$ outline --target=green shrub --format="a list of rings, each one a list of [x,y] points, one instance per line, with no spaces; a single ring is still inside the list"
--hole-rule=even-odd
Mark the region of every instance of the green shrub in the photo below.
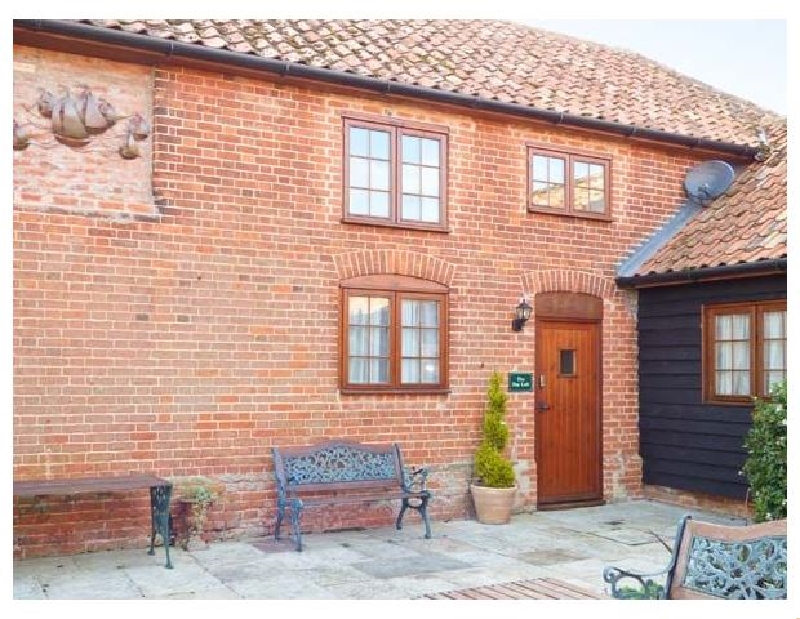
[[[511,462],[502,455],[508,440],[508,428],[505,423],[507,395],[502,388],[502,379],[500,373],[495,371],[490,378],[488,390],[488,402],[483,421],[483,438],[475,456],[475,473],[481,485],[497,488],[504,488],[513,487],[515,482],[515,474]]]
[[[786,518],[787,512],[787,386],[785,381],[773,387],[770,398],[762,400],[757,399],[753,413],[753,424],[745,439],[745,446],[748,454],[742,472],[747,477],[753,502],[756,522],[761,522]]]

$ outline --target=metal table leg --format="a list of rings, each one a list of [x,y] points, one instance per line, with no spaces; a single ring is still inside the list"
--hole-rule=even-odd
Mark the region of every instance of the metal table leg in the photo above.
[[[150,488],[151,506],[151,542],[148,554],[155,555],[155,536],[157,531],[161,536],[164,544],[166,558],[165,569],[173,569],[169,554],[170,537],[169,532],[169,523],[170,501],[172,489],[172,485],[153,486]]]

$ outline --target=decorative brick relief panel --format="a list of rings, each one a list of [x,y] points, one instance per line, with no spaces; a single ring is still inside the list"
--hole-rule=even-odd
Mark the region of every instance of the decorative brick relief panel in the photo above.
[[[139,113],[149,126],[152,122],[152,72],[151,68],[19,46],[15,46],[13,68],[13,118],[31,137],[27,149],[14,151],[14,204],[17,209],[69,212],[121,218],[157,214],[152,191],[152,136],[131,144],[139,153],[135,159],[123,159],[119,148],[124,145],[130,115]],[[58,98],[63,97],[67,89],[75,97],[85,84],[93,95],[106,100],[121,118],[104,132],[90,136],[85,146],[69,146],[55,139],[52,130],[52,120],[41,116],[36,104],[42,91],[48,91]]]

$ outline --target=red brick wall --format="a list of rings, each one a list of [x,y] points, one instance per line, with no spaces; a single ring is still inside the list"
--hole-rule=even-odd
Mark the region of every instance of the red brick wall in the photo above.
[[[677,208],[684,171],[697,160],[690,155],[509,118],[487,119],[418,102],[350,95],[184,69],[147,69],[17,47],[15,59],[35,59],[47,78],[109,84],[139,84],[115,94],[117,106],[134,108],[153,87],[152,198],[142,193],[144,159],[126,163],[112,157],[103,173],[60,145],[29,160],[30,150],[15,154],[15,190],[14,237],[14,473],[17,479],[149,470],[161,475],[208,475],[226,483],[226,498],[213,517],[217,534],[261,534],[268,530],[275,512],[270,447],[338,437],[375,442],[399,441],[408,464],[431,466],[432,518],[464,517],[470,510],[467,486],[490,371],[534,370],[534,321],[519,334],[509,325],[520,293],[559,290],[594,293],[603,298],[603,488],[607,501],[643,495],[637,437],[635,298],[612,285],[616,265]],[[343,396],[337,389],[339,280],[354,274],[382,271],[382,264],[399,273],[429,277],[450,284],[450,395]],[[342,113],[356,111],[449,126],[449,234],[341,224]],[[526,141],[595,151],[613,158],[613,223],[525,212]],[[53,500],[49,509],[25,500],[15,508],[15,552],[28,554],[144,543],[147,514],[140,519],[140,538],[130,535],[130,514],[103,520],[101,536],[83,521],[81,507]],[[533,509],[536,493],[532,394],[511,394],[509,402],[510,454],[517,464],[520,509]],[[64,200],[99,201],[114,187],[158,206],[156,216],[128,221],[59,211]],[[26,517],[36,511],[54,527],[77,529],[79,544],[44,544],[41,520]],[[87,184],[76,186],[37,176],[43,160],[57,162]],[[15,102],[28,101],[38,73],[15,73]],[[378,507],[359,521],[339,524],[389,524],[392,510]],[[308,524],[323,518],[309,511]]]

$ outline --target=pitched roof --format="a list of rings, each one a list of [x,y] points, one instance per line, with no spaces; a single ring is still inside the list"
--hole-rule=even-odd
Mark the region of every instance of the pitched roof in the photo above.
[[[702,210],[649,260],[637,269],[637,275],[676,272],[712,267],[756,262],[787,257],[787,127],[785,120],[771,125],[766,129],[771,151],[764,163],[755,163],[746,168],[724,194]]]
[[[219,49],[238,54],[247,54],[443,90],[484,98],[706,139],[755,146],[757,142],[757,128],[778,116],[742,99],[724,93],[633,52],[622,50],[511,22],[484,20],[253,20],[247,19],[225,20],[198,19],[142,20],[92,19],[79,22]]]

